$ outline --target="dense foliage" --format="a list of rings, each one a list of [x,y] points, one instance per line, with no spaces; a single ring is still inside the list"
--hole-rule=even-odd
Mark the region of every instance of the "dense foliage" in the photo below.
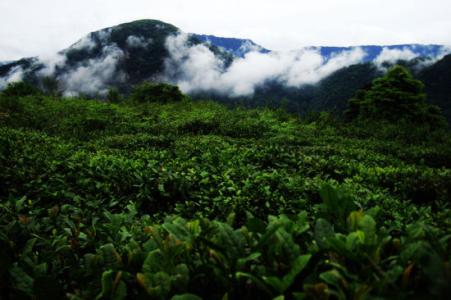
[[[35,87],[31,84],[26,82],[14,82],[10,84],[1,92],[5,98],[9,97],[14,99],[17,97],[28,96],[37,95],[41,93],[40,90]]]
[[[350,99],[347,114],[351,119],[360,118],[366,119],[396,121],[405,120],[415,124],[430,125],[434,127],[444,126],[447,123],[441,115],[440,109],[436,106],[425,103],[426,95],[424,92],[424,85],[421,81],[414,79],[407,69],[398,65],[389,70],[383,77],[378,78],[373,81],[372,85],[365,90],[359,90],[354,98]]]
[[[425,68],[418,74],[418,78],[422,80],[425,84],[425,90],[428,96],[429,102],[438,106],[441,108],[445,116],[451,121],[451,86],[449,83],[449,78],[451,78],[451,53],[437,62]]]
[[[162,103],[183,101],[184,96],[181,92],[177,86],[161,83],[144,82],[134,87],[131,93],[130,98],[131,101],[144,103],[142,102],[157,102]]]
[[[63,99],[37,95],[19,97],[3,95],[0,99],[0,298],[27,299],[201,299],[378,299],[445,298],[450,292],[451,216],[449,206],[451,187],[451,142],[448,132],[381,123],[375,128],[341,124],[324,114],[305,122],[283,112],[266,109],[232,109],[210,102],[194,102],[185,98],[179,102],[127,101],[115,104],[78,99]]]

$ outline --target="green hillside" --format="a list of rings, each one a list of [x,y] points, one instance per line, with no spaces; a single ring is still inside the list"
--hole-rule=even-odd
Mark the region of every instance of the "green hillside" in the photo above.
[[[115,104],[82,99],[53,98],[30,91],[33,95],[8,94],[0,97],[0,299],[378,299],[441,299],[450,292],[451,215],[449,206],[451,189],[451,139],[448,131],[431,131],[427,128],[398,123],[341,123],[324,114],[307,121],[278,110],[233,108],[207,101],[193,101],[186,97],[170,103],[141,103],[132,99]]]
[[[425,83],[426,88],[426,92],[431,103],[440,106],[443,111],[444,115],[448,117],[448,120],[451,120],[451,85],[450,81],[451,69],[451,55],[448,55],[436,63],[428,67],[421,71],[418,77]]]

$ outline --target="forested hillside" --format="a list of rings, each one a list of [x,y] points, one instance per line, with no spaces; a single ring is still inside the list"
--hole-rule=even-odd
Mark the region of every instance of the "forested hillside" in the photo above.
[[[426,68],[422,70],[418,77],[425,83],[426,89],[430,102],[440,106],[447,117],[451,120],[451,85],[449,79],[451,75],[451,55],[447,55],[441,60],[435,64]]]
[[[128,98],[111,91],[106,102],[51,96],[23,83],[11,84],[0,96],[0,299],[365,299],[445,299],[450,292],[451,214],[449,205],[451,189],[451,139],[446,125],[429,125],[429,119],[414,117],[438,113],[425,104],[421,85],[402,69],[395,69],[353,101],[353,120],[338,121],[326,112],[304,120],[281,109],[229,107],[210,101],[192,101],[175,87],[148,83],[135,89]],[[386,105],[375,96],[382,91],[391,99],[401,94],[415,105],[400,103],[401,115],[394,121],[381,111]]]
[[[410,69],[425,84],[428,102],[439,106],[448,120],[451,121],[451,100],[449,64],[451,56],[444,56],[450,51],[449,47],[441,45],[420,45],[414,44],[382,46],[328,47],[307,47],[290,51],[271,51],[245,39],[223,38],[207,35],[184,33],[176,26],[157,20],[144,19],[118,25],[92,32],[68,47],[48,57],[25,58],[0,65],[0,91],[10,83],[24,80],[54,95],[79,96],[104,100],[111,89],[128,95],[134,86],[146,81],[164,82],[179,86],[184,92],[197,99],[211,99],[228,105],[238,103],[250,107],[268,107],[282,108],[304,116],[312,112],[328,111],[340,117],[346,108],[348,99],[352,97],[357,90],[366,88],[377,77],[383,74],[396,63],[401,63]]]

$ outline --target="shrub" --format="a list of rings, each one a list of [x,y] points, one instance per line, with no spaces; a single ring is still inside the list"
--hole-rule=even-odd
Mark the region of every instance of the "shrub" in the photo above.
[[[425,103],[426,95],[424,92],[424,85],[421,81],[414,79],[410,73],[403,67],[399,66],[395,66],[387,72],[385,76],[375,79],[370,87],[366,90],[359,90],[354,97],[349,100],[349,109],[345,112],[349,119],[359,119],[386,120],[394,122],[404,119],[417,124],[428,124],[434,127],[443,127],[446,123],[438,107]]]
[[[37,95],[41,94],[41,91],[29,83],[20,81],[21,82],[18,82],[10,83],[2,93],[3,96],[16,97],[26,96]]]
[[[130,96],[131,101],[141,103],[159,102],[160,103],[176,102],[180,101],[184,99],[184,95],[182,94],[177,86],[175,86],[163,83],[156,83],[144,82],[134,88]]]

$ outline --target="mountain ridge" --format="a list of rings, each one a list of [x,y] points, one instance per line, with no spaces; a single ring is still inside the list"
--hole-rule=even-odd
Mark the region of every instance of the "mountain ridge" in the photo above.
[[[368,84],[385,69],[398,62],[404,62],[419,77],[425,79],[427,93],[432,95],[430,101],[443,107],[451,119],[451,113],[446,80],[451,77],[446,68],[440,66],[440,76],[444,78],[437,87],[429,75],[421,75],[421,70],[435,65],[450,48],[440,45],[405,44],[381,46],[373,45],[344,47],[322,46],[313,46],[285,52],[271,51],[248,39],[218,37],[211,35],[184,33],[176,26],[157,20],[144,19],[126,23],[92,32],[47,60],[35,57],[0,64],[0,89],[12,81],[25,80],[41,86],[45,77],[50,77],[59,82],[60,88],[66,96],[87,95],[91,97],[104,97],[112,86],[127,94],[133,86],[146,80],[167,82],[179,85],[184,91],[198,97],[208,97],[229,101],[233,98],[260,105],[265,101],[280,105],[281,99],[288,99],[292,111],[303,112],[310,110],[344,110],[347,101],[355,91]],[[270,64],[265,68],[259,69],[262,64]]]
[[[451,52],[451,46],[438,44],[403,43],[401,44],[391,44],[379,45],[375,44],[346,46],[334,46],[314,45],[304,46],[286,51],[294,51],[307,49],[320,51],[321,55],[327,60],[332,56],[344,51],[348,51],[357,48],[361,48],[368,54],[364,62],[374,61],[382,52],[384,49],[404,51],[410,51],[415,55],[422,57],[436,57],[447,52]],[[248,53],[253,51],[257,51],[262,53],[277,52],[282,52],[266,48],[256,43],[252,40],[248,39],[229,37],[221,37],[213,35],[198,34],[194,34],[202,40],[206,42],[209,42],[230,52],[240,57],[242,57]]]

